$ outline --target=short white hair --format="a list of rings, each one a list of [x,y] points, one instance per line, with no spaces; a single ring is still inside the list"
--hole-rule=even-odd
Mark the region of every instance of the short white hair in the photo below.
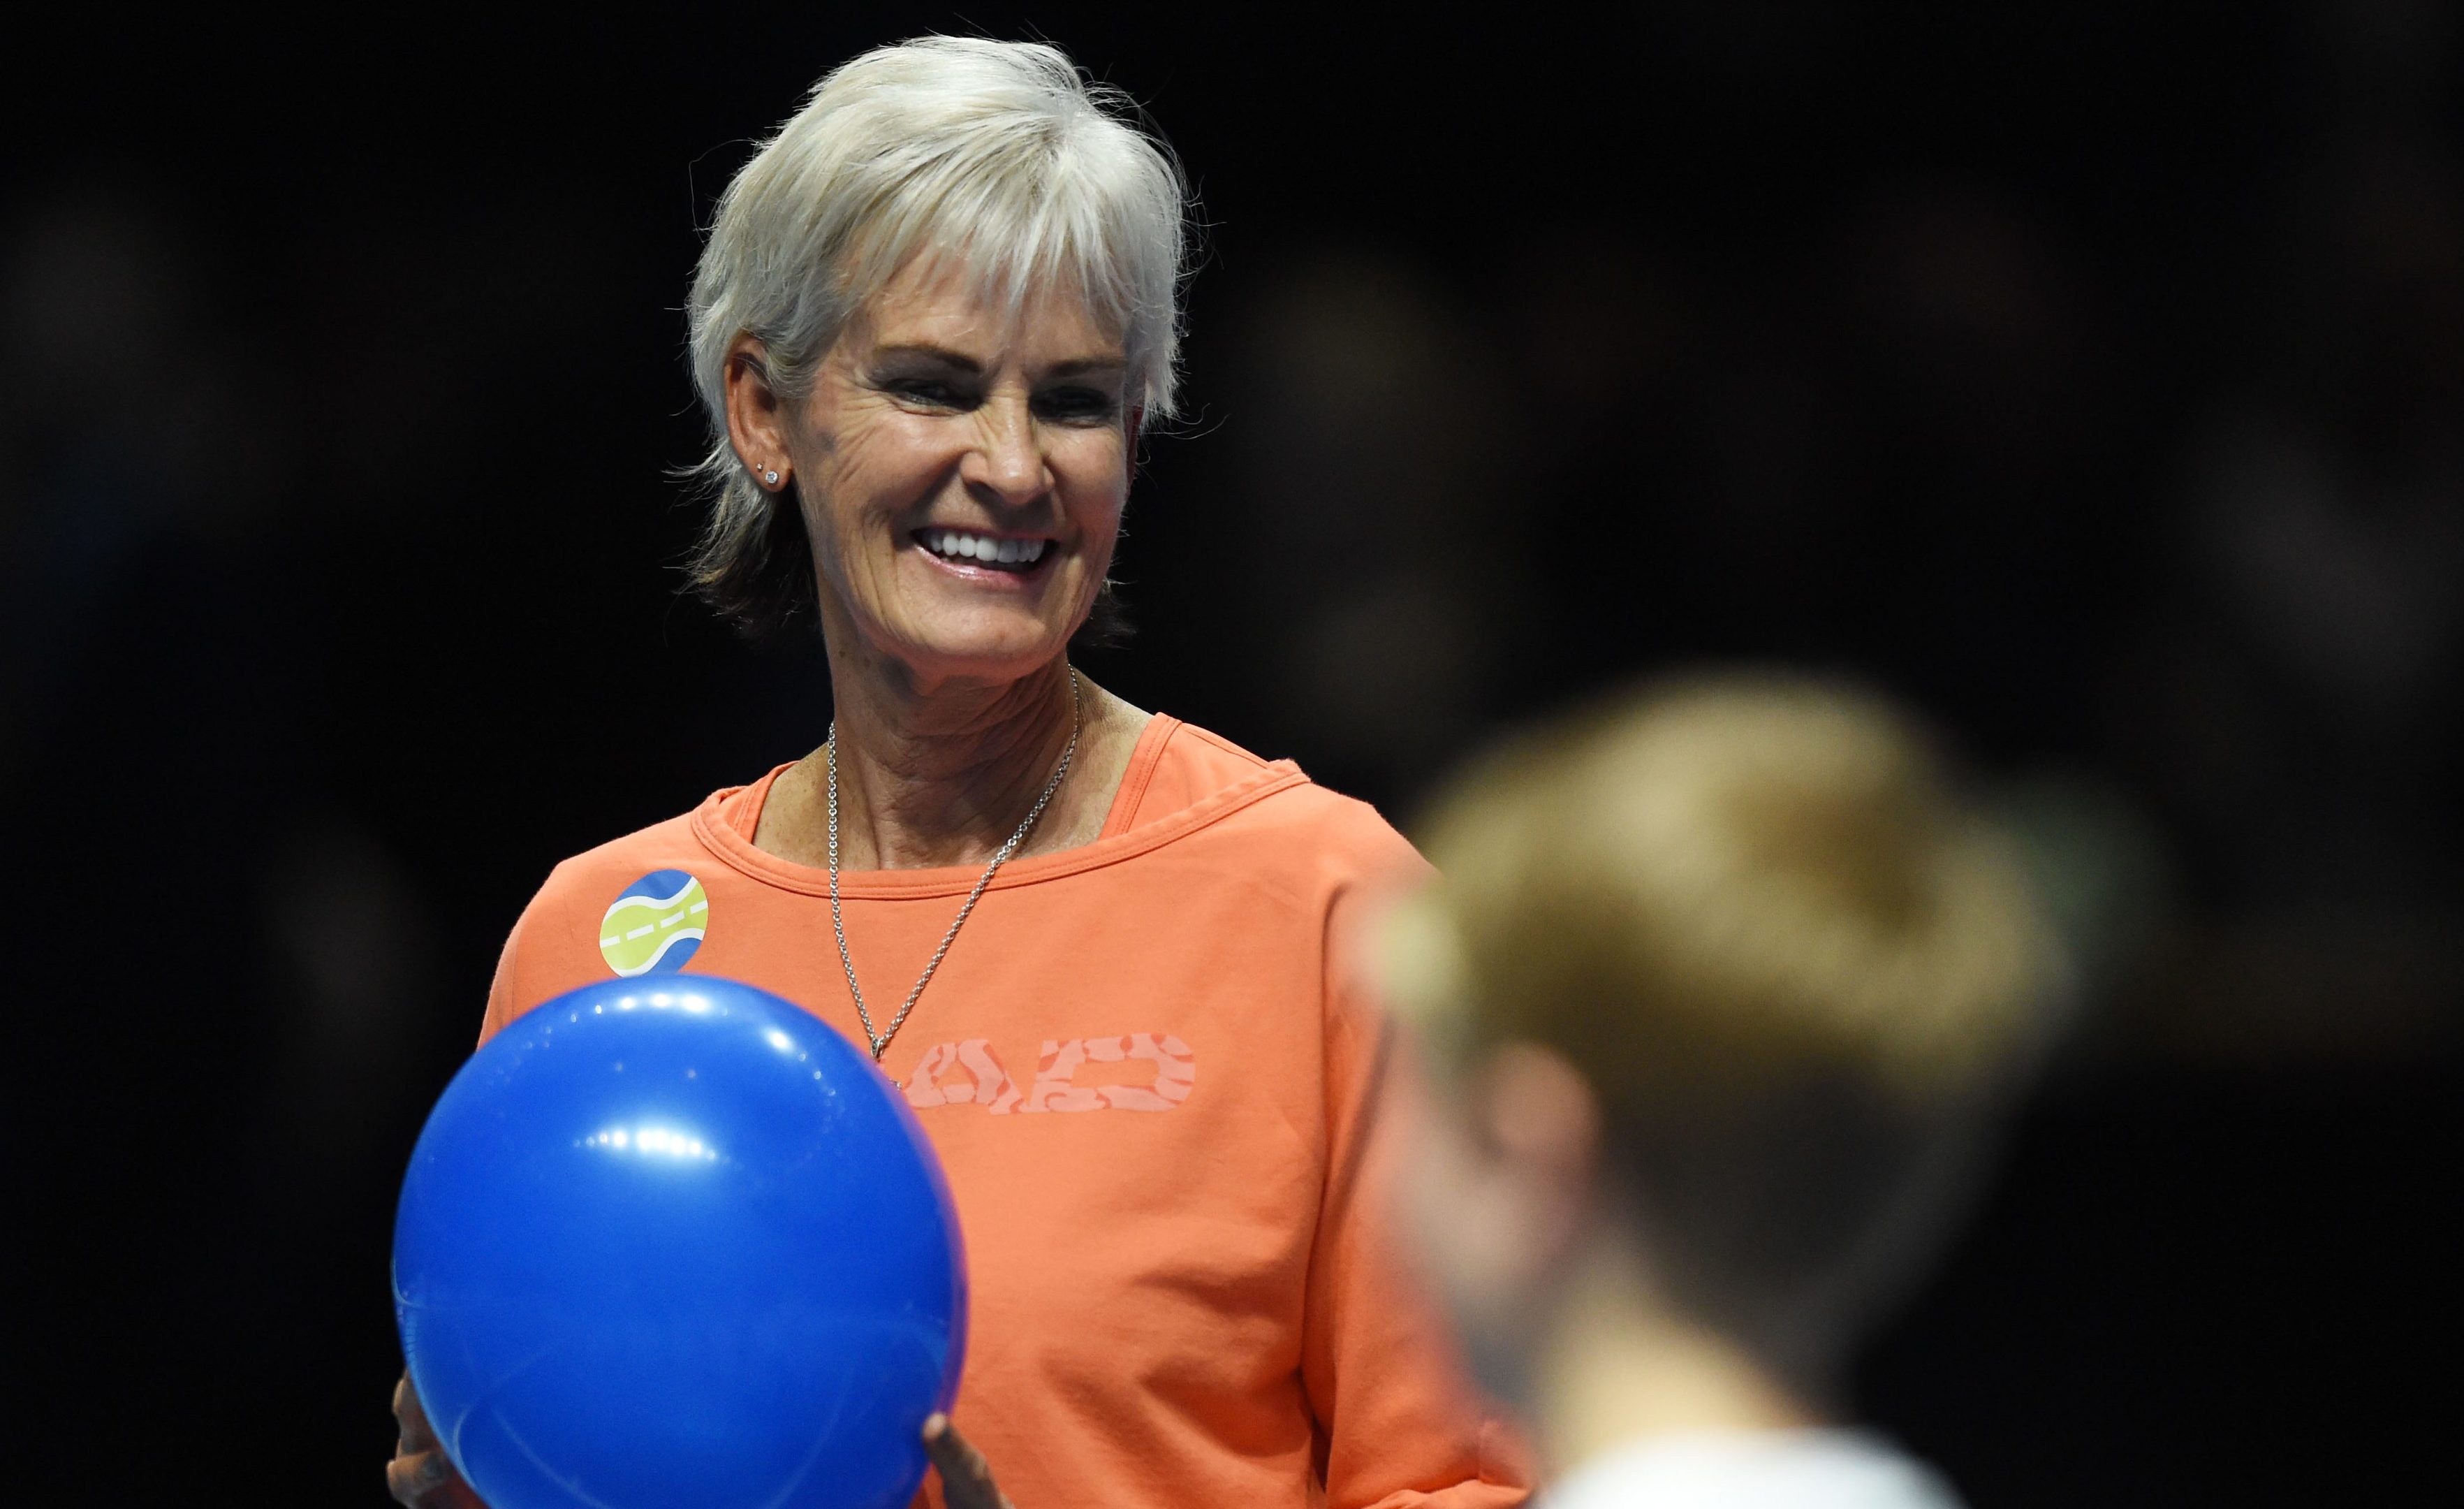
[[[790,401],[808,392],[815,369],[853,315],[918,255],[957,258],[986,294],[1018,306],[1038,291],[1059,287],[1078,293],[1098,321],[1121,332],[1128,366],[1125,402],[1152,421],[1174,415],[1189,194],[1172,154],[1123,92],[1089,80],[1062,51],[1042,44],[932,35],[870,51],[835,69],[737,174],[720,199],[689,300],[691,363],[714,441],[695,472],[711,494],[711,511],[692,563],[693,583],[721,613],[757,632],[784,622],[810,599],[812,568],[795,499],[763,490],[732,448],[725,412],[729,346],[747,332],[764,344],[769,384]]]

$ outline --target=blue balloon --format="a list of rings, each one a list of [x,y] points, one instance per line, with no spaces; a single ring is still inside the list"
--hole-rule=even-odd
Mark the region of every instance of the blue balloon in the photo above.
[[[958,1225],[937,1163],[903,1098],[861,1051],[794,1005],[738,982],[672,974],[656,983],[614,980],[572,991],[517,1019],[477,1053],[448,1087],[421,1133],[401,1195],[394,1245],[394,1299],[409,1374],[450,1456],[493,1509],[902,1509],[923,1476],[922,1421],[951,1402],[963,1360],[967,1303]]]

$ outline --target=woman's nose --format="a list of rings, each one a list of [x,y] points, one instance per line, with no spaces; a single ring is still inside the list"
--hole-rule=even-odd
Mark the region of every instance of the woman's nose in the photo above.
[[[1050,485],[1042,447],[1025,400],[1003,397],[985,403],[979,411],[981,436],[961,470],[962,481],[993,491],[1005,503],[1022,506],[1040,497]]]

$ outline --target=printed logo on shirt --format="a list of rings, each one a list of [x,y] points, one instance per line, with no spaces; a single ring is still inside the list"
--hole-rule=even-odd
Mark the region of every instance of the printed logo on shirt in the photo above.
[[[993,1115],[1113,1110],[1170,1111],[1189,1099],[1196,1078],[1194,1051],[1173,1034],[1131,1033],[1122,1035],[1043,1041],[1034,1081],[1023,1091],[984,1038],[941,1044],[928,1050],[903,1089],[910,1104],[920,1109],[955,1105],[979,1105]],[[1080,1082],[1080,1075],[1108,1082]]]
[[[678,870],[661,870],[646,875],[620,893],[604,916],[599,943],[604,958],[616,976],[628,978],[649,973],[679,971],[693,957],[706,934],[709,905],[703,887],[692,874]]]

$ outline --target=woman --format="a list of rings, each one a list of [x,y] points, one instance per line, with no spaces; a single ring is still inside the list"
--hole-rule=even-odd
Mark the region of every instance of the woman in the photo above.
[[[1027,1505],[1507,1505],[1525,1495],[1509,1444],[1478,1415],[1370,1220],[1358,1153],[1382,1033],[1343,983],[1332,945],[1368,887],[1419,860],[1375,812],[1199,730],[1132,707],[1076,673],[1065,651],[1103,593],[1142,423],[1171,414],[1185,193],[1168,158],[1052,48],[936,37],[867,54],[828,77],[723,197],[691,301],[694,371],[717,438],[705,468],[716,494],[695,581],[721,611],[758,628],[814,614],[826,642],[835,721],[823,749],[683,815],[561,864],[513,931],[491,996],[486,1030],[590,979],[687,968],[745,979],[803,1002],[871,1052],[914,1104],[949,1172],[971,1256],[973,1352],[952,1423],[927,1422],[946,1503]],[[408,1398],[395,1491],[408,1502],[457,1492]]]

